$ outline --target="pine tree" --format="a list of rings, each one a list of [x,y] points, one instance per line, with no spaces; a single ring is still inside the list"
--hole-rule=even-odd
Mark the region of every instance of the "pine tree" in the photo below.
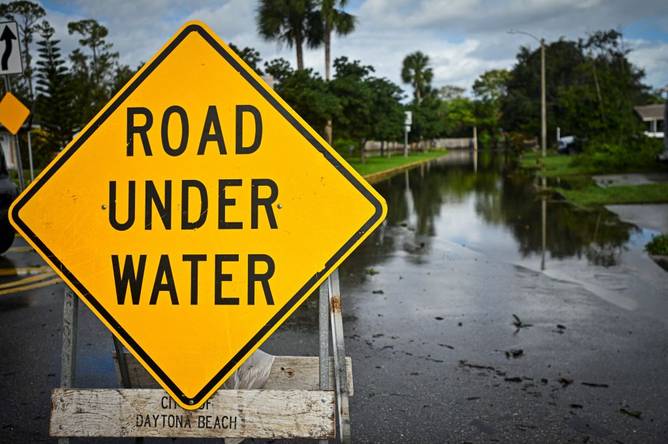
[[[40,39],[37,43],[38,48],[37,75],[37,97],[36,112],[37,116],[36,123],[40,124],[42,129],[40,139],[44,144],[41,154],[48,157],[64,147],[71,139],[74,129],[74,119],[72,101],[72,96],[70,91],[71,81],[65,62],[62,58],[58,40],[54,40],[53,36],[55,31],[47,21],[43,21],[38,28]]]
[[[112,96],[113,92],[116,87],[116,70],[118,66],[119,53],[112,51],[113,45],[107,42],[108,30],[105,26],[92,19],[87,19],[68,23],[68,34],[80,36],[78,41],[81,46],[70,53],[71,70],[73,85],[75,108],[77,112],[77,121],[80,126],[84,126],[108,101]]]

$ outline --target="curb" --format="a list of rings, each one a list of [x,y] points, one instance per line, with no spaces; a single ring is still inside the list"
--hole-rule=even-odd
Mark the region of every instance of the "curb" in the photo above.
[[[447,151],[441,156],[437,156],[432,158],[420,160],[402,165],[386,170],[369,174],[362,177],[366,180],[371,184],[379,182],[403,171],[413,168],[422,164],[436,160],[442,159],[448,155]]]

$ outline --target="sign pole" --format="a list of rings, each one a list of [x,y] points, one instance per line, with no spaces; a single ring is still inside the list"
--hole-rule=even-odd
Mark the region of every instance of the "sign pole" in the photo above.
[[[330,277],[319,287],[319,384],[320,390],[331,390],[331,384],[329,372],[329,296],[329,291]],[[320,440],[320,444],[326,444],[329,440]]]
[[[405,116],[404,125],[405,130],[404,137],[404,157],[408,157],[408,134],[412,125],[412,111],[406,111],[404,112]]]
[[[30,173],[30,178],[32,182],[34,179],[33,156],[31,141],[31,129],[29,125],[28,130],[28,135],[27,133],[28,146],[29,163]]]
[[[404,157],[407,157],[408,155],[408,136],[409,126],[405,126],[404,141]]]
[[[76,373],[76,358],[77,344],[78,322],[78,297],[66,286],[64,292],[63,319],[63,337],[61,359],[61,380],[60,382],[61,388],[73,388]],[[59,438],[59,444],[69,444],[69,438]]]
[[[122,388],[130,388],[131,386],[126,357],[126,355],[124,352],[123,347],[119,340],[114,336],[112,335],[115,353],[116,353],[121,380]]]
[[[351,443],[351,430],[348,391],[348,386],[346,372],[345,352],[343,328],[341,296],[340,290],[338,269],[335,269],[327,280],[329,292],[330,315],[332,339],[332,348],[334,360],[334,373],[335,389],[338,413],[337,418],[339,433],[339,442],[344,443]]]

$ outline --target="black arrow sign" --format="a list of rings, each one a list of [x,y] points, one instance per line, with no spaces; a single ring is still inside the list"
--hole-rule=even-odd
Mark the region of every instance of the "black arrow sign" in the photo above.
[[[1,57],[0,64],[0,68],[4,71],[8,70],[8,62],[12,52],[13,46],[12,40],[16,40],[17,38],[12,31],[9,26],[6,25],[0,37],[0,41],[5,41],[5,46],[4,51]]]

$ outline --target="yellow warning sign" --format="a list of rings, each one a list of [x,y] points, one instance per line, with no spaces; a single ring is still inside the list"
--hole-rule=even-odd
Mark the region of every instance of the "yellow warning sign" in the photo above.
[[[12,223],[181,406],[190,410],[199,407],[381,222],[386,214],[385,200],[203,23],[189,22],[148,62],[21,195],[10,210]]]
[[[0,102],[0,122],[11,134],[16,135],[23,124],[30,114],[30,110],[17,98],[10,92],[7,92]]]

